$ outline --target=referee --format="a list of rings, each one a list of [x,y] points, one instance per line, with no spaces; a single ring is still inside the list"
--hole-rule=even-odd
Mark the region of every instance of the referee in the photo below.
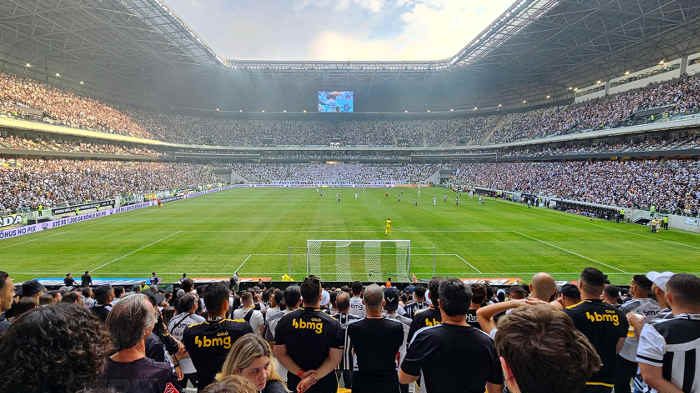
[[[301,285],[301,292],[304,308],[289,313],[282,317],[276,327],[274,353],[283,366],[288,370],[288,387],[291,391],[317,393],[335,393],[337,389],[337,381],[334,371],[338,366],[341,359],[344,340],[343,330],[338,322],[330,316],[320,310],[321,286],[320,280],[313,275],[305,279]]]

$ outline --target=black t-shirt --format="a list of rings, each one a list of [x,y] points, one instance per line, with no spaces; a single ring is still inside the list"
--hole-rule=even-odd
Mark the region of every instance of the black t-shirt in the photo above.
[[[498,384],[503,384],[503,376],[499,360],[493,340],[483,332],[471,326],[459,326],[443,324],[418,331],[408,349],[400,368],[407,374],[415,376],[423,375],[426,387],[428,393],[483,393],[487,382]]]
[[[67,286],[75,286],[75,280],[72,278],[64,278],[64,285]]]
[[[402,324],[396,321],[384,318],[378,319],[370,319],[366,318],[348,325],[347,332],[349,339],[349,345],[354,349],[358,364],[357,382],[366,387],[365,391],[371,391],[371,386],[375,384],[389,383],[397,381],[396,365],[397,355],[404,339]],[[357,388],[355,379],[353,379],[353,389]]]
[[[628,322],[624,315],[617,309],[599,300],[585,300],[577,304],[568,307],[565,311],[572,319],[576,328],[586,336],[594,347],[601,358],[603,364],[600,370],[589,379],[588,383],[601,384],[610,387],[614,385],[616,357],[617,353],[616,348],[619,339],[627,336],[628,328]]]
[[[198,388],[202,389],[214,381],[216,375],[220,370],[234,342],[240,337],[248,333],[253,333],[250,324],[242,320],[222,319],[215,321],[208,321],[188,326],[183,333],[183,342],[197,371],[198,381]]]
[[[477,314],[477,310],[476,310],[471,309],[467,311],[467,323],[471,326],[472,326],[480,330],[483,330],[480,325],[478,321]]]
[[[425,327],[430,327],[439,325],[441,322],[441,315],[439,310],[431,307],[422,311],[418,312],[414,317],[409,329],[408,338],[409,344],[417,331]]]
[[[314,370],[320,367],[329,354],[330,348],[343,348],[344,342],[344,332],[338,321],[323,312],[309,308],[305,308],[290,312],[281,318],[276,328],[275,335],[275,345],[285,345],[288,355],[304,370]]]
[[[112,388],[121,393],[170,393],[179,392],[176,382],[176,377],[169,364],[158,362],[148,358],[144,358],[128,363],[119,363],[107,358],[104,370],[101,380],[101,384],[106,387]]]

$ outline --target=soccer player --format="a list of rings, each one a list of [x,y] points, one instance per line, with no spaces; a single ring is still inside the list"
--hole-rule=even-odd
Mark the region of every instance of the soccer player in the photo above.
[[[355,192],[354,195],[354,199],[357,200],[358,200],[359,194],[358,196],[358,192]]]
[[[385,236],[387,236],[391,234],[392,228],[392,223],[391,218],[387,218],[385,221]]]
[[[437,197],[435,196],[434,195],[432,199],[433,207],[436,207],[437,205]]]

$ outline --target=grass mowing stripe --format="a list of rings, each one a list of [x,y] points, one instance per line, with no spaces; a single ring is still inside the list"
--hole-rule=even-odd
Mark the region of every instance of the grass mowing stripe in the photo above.
[[[618,271],[622,273],[628,273],[623,270],[616,267],[608,264],[586,256],[576,252],[567,249],[546,241],[530,236],[518,231],[513,232],[524,237],[538,242],[549,246],[555,248],[564,252],[581,258],[589,261]]]
[[[94,272],[130,256],[136,253],[154,245],[168,239],[173,237],[182,232],[183,231],[177,231],[168,235],[156,240],[136,249],[125,254],[121,256],[104,263],[89,270]]]

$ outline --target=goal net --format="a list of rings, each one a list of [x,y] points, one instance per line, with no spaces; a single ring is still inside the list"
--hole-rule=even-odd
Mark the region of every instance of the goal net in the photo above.
[[[410,240],[318,240],[307,240],[306,253],[306,266],[307,274],[313,274],[327,281],[350,281],[354,280],[369,281],[382,281],[389,277],[396,281],[408,281],[410,274],[411,244]]]

